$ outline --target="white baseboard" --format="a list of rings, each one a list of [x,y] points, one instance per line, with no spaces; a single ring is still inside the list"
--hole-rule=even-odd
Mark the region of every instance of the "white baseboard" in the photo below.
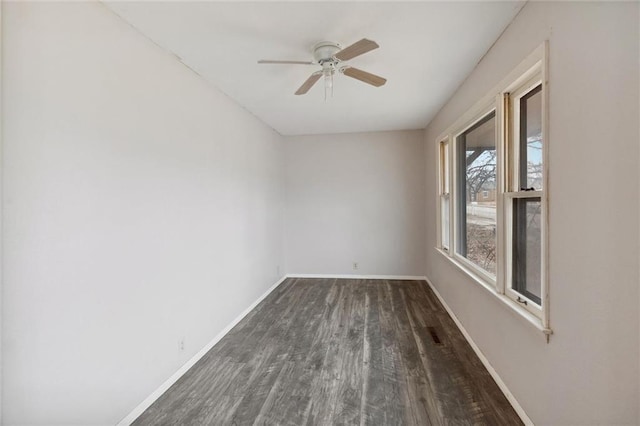
[[[517,400],[500,377],[489,361],[476,344],[454,313],[428,278],[425,278],[425,280],[433,291],[436,296],[444,307],[462,333],[465,338],[499,387],[507,399],[526,426],[534,426],[534,424]]]
[[[393,275],[372,275],[338,274],[288,274],[287,277],[290,278],[325,278],[348,279],[375,279],[398,280],[411,280],[426,281],[426,276]]]
[[[264,299],[288,277],[284,276],[274,284],[270,288],[248,307],[219,333],[204,347],[190,359],[158,388],[117,424],[117,426],[128,426],[132,423],[148,408],[182,376],[194,365],[237,324]]]

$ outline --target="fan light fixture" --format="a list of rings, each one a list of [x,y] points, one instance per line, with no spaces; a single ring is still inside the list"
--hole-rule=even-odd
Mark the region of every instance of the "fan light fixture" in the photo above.
[[[316,44],[313,49],[313,61],[297,61],[263,60],[258,61],[259,64],[289,64],[320,65],[322,70],[314,72],[302,85],[295,93],[297,95],[305,95],[322,76],[324,80],[324,86],[325,102],[329,96],[333,97],[333,81],[334,75],[337,71],[349,77],[356,79],[374,86],[379,87],[385,84],[387,80],[381,77],[344,64],[343,62],[366,53],[379,47],[376,42],[367,39],[363,39],[343,49],[338,43],[324,41]]]
[[[327,99],[327,94],[330,93],[330,96],[333,97],[333,82],[334,68],[327,64],[323,65],[324,88],[324,96],[325,102]]]

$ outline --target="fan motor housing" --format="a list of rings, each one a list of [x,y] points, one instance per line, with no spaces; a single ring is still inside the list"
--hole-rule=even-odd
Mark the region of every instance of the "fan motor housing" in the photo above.
[[[313,49],[313,56],[315,61],[321,65],[326,62],[338,62],[333,56],[341,50],[341,46],[337,43],[325,41],[323,41],[316,44]]]

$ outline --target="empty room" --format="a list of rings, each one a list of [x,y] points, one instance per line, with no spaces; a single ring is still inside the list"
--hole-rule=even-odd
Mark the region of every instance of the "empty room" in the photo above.
[[[0,134],[0,424],[9,426],[248,425],[640,425],[640,3],[635,1],[251,1],[15,1],[1,1]]]

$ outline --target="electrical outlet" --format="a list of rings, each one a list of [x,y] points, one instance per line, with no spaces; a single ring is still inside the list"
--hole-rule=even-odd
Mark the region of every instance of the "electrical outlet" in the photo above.
[[[357,270],[359,269],[359,265],[358,262],[353,262],[353,270]]]
[[[178,346],[180,351],[184,351],[185,347],[185,341],[184,337],[180,339]]]

